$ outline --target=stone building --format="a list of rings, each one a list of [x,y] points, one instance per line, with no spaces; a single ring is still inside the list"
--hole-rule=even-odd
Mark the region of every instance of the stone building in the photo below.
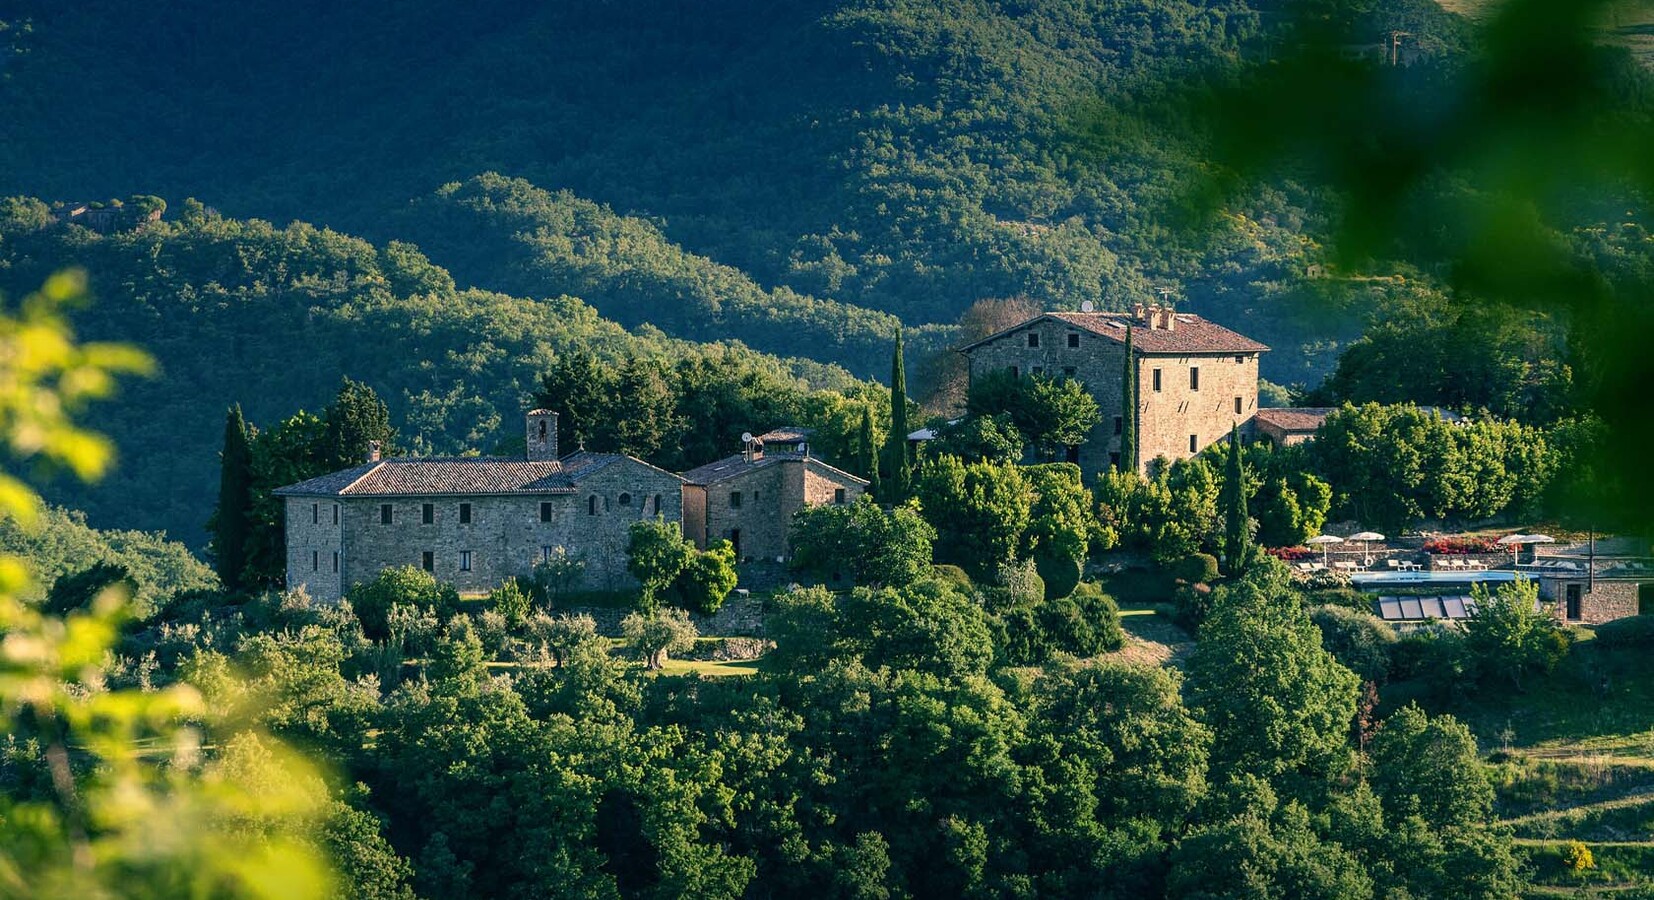
[[[1077,463],[1089,479],[1119,462],[1123,427],[1122,400],[1126,332],[1131,329],[1138,400],[1137,456],[1145,470],[1159,457],[1172,460],[1188,457],[1227,437],[1233,424],[1245,427],[1257,412],[1259,356],[1269,347],[1200,317],[1166,308],[1140,306],[1130,313],[1049,312],[958,349],[968,357],[972,380],[992,371],[1008,371],[1014,376],[1037,374],[1078,379],[1096,400],[1103,418],[1087,442],[1068,450],[1066,460]]]
[[[683,481],[678,476],[626,455],[582,452],[558,457],[556,413],[537,409],[526,415],[527,452],[524,458],[380,458],[375,447],[364,464],[277,489],[285,504],[288,587],[305,587],[313,598],[335,600],[356,583],[372,579],[385,568],[419,566],[462,592],[491,590],[509,576],[525,576],[559,547],[584,561],[585,589],[620,590],[636,586],[625,566],[630,524],[659,515],[674,523],[682,519]]]
[[[783,561],[790,556],[787,532],[794,513],[806,506],[852,503],[867,489],[868,481],[817,460],[809,453],[809,429],[781,428],[749,440],[742,452],[684,473],[683,506],[684,534],[704,550],[710,541],[728,540],[734,545],[738,559]]]
[[[1566,624],[1594,625],[1647,612],[1654,613],[1654,566],[1634,560],[1548,556],[1528,569],[1537,578],[1541,600],[1553,611],[1557,619]]]

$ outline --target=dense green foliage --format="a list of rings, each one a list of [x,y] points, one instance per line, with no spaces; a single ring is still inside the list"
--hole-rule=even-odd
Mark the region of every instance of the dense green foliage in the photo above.
[[[62,578],[74,576],[100,566],[114,566],[134,585],[139,611],[151,611],[176,594],[215,588],[219,583],[212,570],[193,557],[184,545],[154,533],[119,530],[101,530],[89,526],[81,513],[52,508],[43,511],[38,527],[25,528],[12,518],[0,519],[0,551],[28,559],[43,592]]]

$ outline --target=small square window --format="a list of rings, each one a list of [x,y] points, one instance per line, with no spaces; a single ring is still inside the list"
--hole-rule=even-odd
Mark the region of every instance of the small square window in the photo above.
[[[431,572],[434,570],[434,551],[422,551],[421,565],[424,571]]]
[[[422,524],[429,525],[434,523],[434,504],[428,503],[422,504],[421,517]]]
[[[1076,367],[1072,366],[1067,366],[1063,368],[1063,373],[1064,377],[1071,378],[1075,377],[1077,372]]]
[[[1161,392],[1162,388],[1162,370],[1158,368],[1152,369],[1152,390],[1155,392]]]
[[[1243,412],[1243,408],[1244,402],[1242,397],[1238,396],[1234,398],[1234,410],[1236,415],[1241,415]]]
[[[1238,355],[1234,357],[1236,364],[1244,364],[1246,357],[1243,355]]]
[[[1113,419],[1113,435],[1123,435],[1123,416],[1115,416]]]
[[[742,495],[740,491],[734,491],[730,493],[729,504],[730,508],[740,508],[742,505]]]
[[[539,520],[542,522],[552,522],[552,503],[548,502],[541,502],[539,506]]]
[[[1198,452],[1198,436],[1192,433],[1189,437],[1189,452],[1194,453]]]
[[[834,494],[834,504],[841,505],[846,502],[846,490],[843,488],[836,488]]]
[[[1192,391],[1198,391],[1200,386],[1200,371],[1198,367],[1190,367],[1189,374],[1189,386]]]
[[[1080,345],[1080,335],[1077,333],[1067,333],[1067,348],[1078,348]]]
[[[460,571],[471,571],[471,551],[461,551],[459,555],[460,559],[459,564]]]
[[[1036,332],[1030,332],[1027,336],[1027,346],[1031,348],[1036,348],[1040,347],[1040,335]]]
[[[380,520],[381,524],[392,524],[393,520],[393,508],[392,504],[380,504]]]
[[[458,522],[461,524],[470,524],[472,520],[472,507],[470,503],[460,503],[458,511]]]

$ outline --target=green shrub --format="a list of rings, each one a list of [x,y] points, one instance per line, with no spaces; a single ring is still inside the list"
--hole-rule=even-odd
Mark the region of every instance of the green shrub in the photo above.
[[[1388,679],[1391,666],[1391,652],[1398,640],[1393,629],[1376,616],[1334,605],[1324,605],[1312,609],[1310,616],[1322,633],[1322,642],[1325,649],[1364,680],[1382,684]]]
[[[1173,621],[1192,633],[1196,631],[1212,609],[1214,593],[1210,585],[1205,583],[1178,584],[1172,596]]]
[[[1170,569],[1174,577],[1190,584],[1212,583],[1218,578],[1219,570],[1218,561],[1214,555],[1203,553],[1192,553],[1175,563]]]
[[[1308,590],[1304,592],[1304,604],[1311,607],[1332,606],[1363,612],[1370,612],[1373,607],[1373,597],[1347,586],[1333,587]]]
[[[1614,620],[1596,627],[1596,646],[1610,649],[1654,647],[1654,615],[1641,615]]]
[[[1034,562],[1038,574],[1044,582],[1044,599],[1056,599],[1069,596],[1080,582],[1083,572],[1082,561],[1071,556],[1060,552],[1047,552],[1042,550],[1035,553]]]
[[[1001,660],[1006,664],[1015,666],[1040,665],[1050,657],[1051,648],[1046,638],[1045,630],[1033,607],[1017,606],[1006,609],[990,619],[990,629]]]
[[[961,568],[954,565],[940,564],[932,567],[932,574],[940,581],[967,593],[973,591],[975,587],[974,583],[967,573]]]
[[[510,627],[522,626],[532,610],[532,601],[528,592],[524,591],[515,578],[508,578],[490,594],[488,600],[488,609],[502,615]]]
[[[1118,650],[1124,646],[1125,636],[1117,603],[1096,584],[1087,582],[1078,586],[1069,599],[1076,604],[1093,633],[1093,649],[1089,655]]]
[[[440,621],[446,621],[458,606],[459,596],[452,585],[438,582],[431,574],[411,565],[383,571],[372,580],[354,586],[347,592],[346,597],[360,621],[367,638],[383,642],[389,635],[387,615],[393,605],[404,605],[433,612]]]

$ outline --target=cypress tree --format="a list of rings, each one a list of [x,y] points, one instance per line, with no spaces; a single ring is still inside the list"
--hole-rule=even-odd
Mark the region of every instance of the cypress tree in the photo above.
[[[1226,567],[1230,575],[1237,575],[1246,562],[1248,546],[1250,541],[1248,515],[1242,467],[1241,448],[1238,433],[1238,425],[1232,425],[1229,450],[1221,500],[1224,518],[1224,530],[1223,549]]]
[[[327,408],[323,417],[325,422],[324,461],[329,469],[347,468],[363,463],[369,441],[381,442],[381,452],[389,456],[395,436],[386,405],[370,386],[346,377],[336,398]]]
[[[875,434],[870,405],[864,405],[860,437],[863,467],[869,482],[868,493],[875,497],[880,494],[881,488],[879,468],[879,449],[876,443]]]
[[[221,478],[219,500],[210,526],[213,533],[213,551],[216,569],[225,587],[230,590],[237,590],[242,586],[250,526],[252,472],[248,430],[241,408],[237,405],[228,410],[221,456]]]
[[[1119,471],[1136,473],[1139,469],[1137,447],[1137,419],[1138,413],[1137,390],[1137,369],[1134,358],[1132,327],[1128,324],[1126,331],[1122,380],[1122,427]]]
[[[890,502],[902,502],[911,495],[911,476],[907,440],[908,428],[902,336],[898,326],[892,362],[891,403],[891,429],[887,438],[885,452],[888,476],[886,500]]]

